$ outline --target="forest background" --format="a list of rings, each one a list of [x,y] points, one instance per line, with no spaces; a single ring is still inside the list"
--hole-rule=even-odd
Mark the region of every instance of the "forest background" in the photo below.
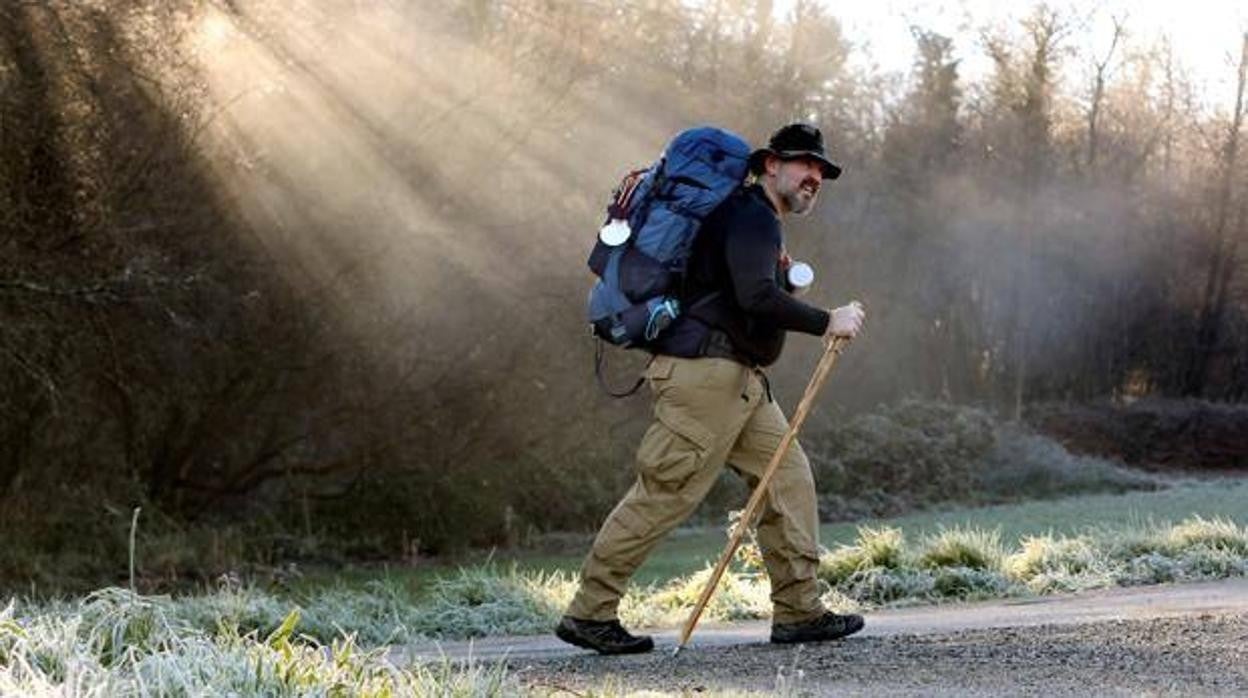
[[[90,585],[123,571],[133,507],[142,506],[153,574],[209,579],[246,561],[412,559],[470,546],[514,544],[551,531],[591,531],[631,478],[631,454],[649,418],[647,400],[609,401],[595,385],[583,303],[591,279],[584,264],[608,194],[623,173],[652,161],[675,131],[695,123],[717,123],[761,144],[776,126],[799,118],[819,123],[846,175],[824,188],[816,214],[788,226],[788,247],[819,275],[810,300],[830,307],[858,297],[869,307],[869,331],[845,357],[807,434],[815,445],[851,416],[912,397],[1020,422],[1065,405],[1123,405],[1155,398],[1241,403],[1248,394],[1248,292],[1243,245],[1248,219],[1241,140],[1247,44],[1226,47],[1229,94],[1205,95],[1166,38],[1133,33],[1129,17],[1115,17],[1094,56],[1076,38],[1091,27],[1088,13],[1037,4],[1015,20],[982,26],[971,46],[916,25],[913,69],[901,76],[871,70],[831,9],[803,0],[780,13],[769,0],[603,2],[486,0],[428,3],[391,0],[90,0],[0,4],[0,529],[3,584]],[[796,336],[772,376],[782,402],[796,398],[820,345]],[[645,357],[613,355],[615,381],[632,377]],[[987,56],[986,74],[963,76],[962,55]],[[718,513],[735,494],[730,487],[709,505]],[[941,406],[941,420],[967,414]]]

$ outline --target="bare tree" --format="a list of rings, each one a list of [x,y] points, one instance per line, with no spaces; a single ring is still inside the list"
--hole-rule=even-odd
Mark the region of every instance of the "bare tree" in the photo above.
[[[1085,166],[1091,177],[1095,180],[1100,136],[1099,130],[1101,113],[1109,67],[1117,47],[1124,33],[1124,20],[1114,16],[1112,19],[1113,27],[1110,44],[1104,56],[1094,63],[1093,85],[1087,117],[1088,142]]]
[[[1245,108],[1244,102],[1246,79],[1248,75],[1248,33],[1244,34],[1238,69],[1234,107],[1219,159],[1219,178],[1215,195],[1212,228],[1212,247],[1200,307],[1200,315],[1195,340],[1187,390],[1192,394],[1201,395],[1207,391],[1214,358],[1223,329],[1223,324],[1231,286],[1235,271],[1240,237],[1236,228],[1243,223],[1243,217],[1235,215],[1235,181],[1237,176],[1241,133]]]

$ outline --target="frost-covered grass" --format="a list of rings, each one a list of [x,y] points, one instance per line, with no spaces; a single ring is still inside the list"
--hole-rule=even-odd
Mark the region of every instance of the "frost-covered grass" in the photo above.
[[[399,668],[387,661],[385,648],[366,650],[349,634],[323,643],[301,633],[301,611],[291,608],[269,632],[244,632],[224,618],[213,629],[198,626],[203,608],[164,597],[147,597],[111,587],[97,592],[79,602],[20,608],[12,602],[0,614],[0,695],[45,696],[216,696],[297,696],[334,695],[367,696],[513,696],[520,688],[502,667],[444,662]]]
[[[59,695],[114,696],[183,695],[293,696],[312,695],[482,696],[542,693],[540,688],[527,687],[501,667],[443,662],[400,668],[388,661],[384,647],[431,637],[448,638],[549,632],[576,586],[571,576],[495,567],[467,568],[439,580],[431,593],[417,596],[393,582],[327,590],[298,600],[282,599],[257,589],[228,585],[208,594],[176,599],[108,588],[73,602],[32,603],[13,599],[0,613],[0,695]],[[860,527],[857,539],[825,553],[819,569],[827,604],[836,610],[1046,593],[1065,590],[1248,575],[1248,528],[1228,519],[1193,516],[1178,523],[1096,528],[1077,533],[1028,536],[1014,546],[1003,545],[999,531],[961,527],[920,535],[915,544],[897,527]],[[664,584],[632,589],[621,608],[622,621],[633,627],[673,626],[684,619],[709,575],[709,568]],[[756,552],[747,550],[723,580],[703,618],[710,620],[761,619],[769,616],[768,586]],[[623,691],[609,686],[595,689],[597,695],[618,695]]]
[[[40,602],[14,598],[0,614],[0,696],[287,695],[547,695],[495,666],[436,663],[399,670],[376,648],[425,639],[548,632],[574,591],[579,551],[546,572],[507,562],[440,571],[434,580],[389,574],[381,580],[340,585],[305,585],[279,594],[229,581],[208,592],[173,598],[106,589],[74,601]],[[825,527],[822,534],[830,547],[819,565],[826,605],[838,610],[1051,593],[1066,590],[1248,576],[1248,484],[1229,481],[1174,487],[1164,491],[1081,498],[928,514],[854,526]],[[723,529],[697,537],[687,534],[674,541],[683,558],[697,560],[694,570],[644,579],[625,597],[620,616],[629,627],[675,627],[686,617],[723,542]],[[756,551],[746,549],[725,578],[703,618],[709,622],[769,617],[769,588]],[[625,695],[624,688],[600,685],[587,689],[591,695]]]
[[[939,568],[962,567],[979,570],[990,570],[998,568],[1004,555],[1000,530],[985,530],[959,526],[944,528],[933,534],[926,535],[918,553],[918,564],[926,568]]]
[[[1152,523],[1112,527],[1103,526],[1072,534],[1050,533],[1026,536],[1011,550],[1002,545],[1000,531],[958,527],[923,536],[919,545],[911,548],[898,528],[861,528],[856,542],[842,545],[822,556],[819,575],[834,591],[865,607],[902,603],[919,603],[950,599],[977,599],[1173,581],[1192,581],[1248,575],[1248,528],[1228,519],[1194,516],[1175,524]],[[867,555],[883,546],[888,555]]]
[[[184,599],[141,595],[119,588],[104,588],[78,601],[33,604],[12,600],[0,612],[0,696],[306,696],[550,696],[565,692],[561,687],[526,685],[502,663],[486,664],[445,660],[407,665],[391,662],[385,642],[411,640],[418,629],[438,629],[442,635],[531,632],[539,626],[545,631],[572,588],[561,576],[537,576],[477,568],[445,581],[441,594],[432,604],[413,606],[394,589],[343,591],[310,601],[306,606],[291,604],[252,589],[226,588],[214,594]],[[655,590],[651,601],[630,607],[631,613],[670,622],[669,611],[684,611],[704,576]],[[732,612],[740,605],[753,607],[752,618],[765,613],[765,586],[750,582],[738,588],[740,577],[732,574],[710,617]],[[589,688],[586,694],[607,697],[638,694],[609,680]],[[776,692],[796,696],[801,676],[780,673]],[[711,691],[712,696],[742,696],[763,694]]]
[[[842,583],[860,571],[871,569],[896,570],[902,566],[906,548],[904,536],[900,529],[891,527],[875,528],[864,526],[859,529],[859,536],[855,543],[841,546],[821,557],[819,575],[833,585]]]
[[[960,525],[925,530],[908,537],[901,526],[860,526],[854,540],[834,546],[822,555],[818,575],[826,585],[825,603],[839,609],[1014,596],[1098,587],[1219,578],[1248,574],[1248,528],[1228,518],[1191,516],[1176,524],[1152,523],[1096,526],[1070,532],[1049,532],[1006,538],[999,529]],[[301,595],[297,600],[303,615],[301,631],[323,642],[350,632],[364,645],[408,642],[424,638],[458,639],[505,634],[541,634],[549,631],[575,591],[574,574],[526,570],[511,566],[488,565],[464,568],[437,579],[429,590],[419,594],[396,582],[337,588]],[[289,610],[289,604],[259,590],[234,587],[179,602],[179,614],[197,627],[209,629],[223,623],[242,632],[270,632]],[[634,586],[621,605],[621,619],[631,627],[672,627],[684,620],[709,574],[709,566],[668,581]],[[769,587],[756,549],[748,544],[722,581],[703,618],[724,621],[767,618],[770,614]]]
[[[687,577],[676,579],[665,585],[642,589],[627,597],[621,608],[621,619],[625,624],[640,627],[674,626],[684,621],[710,576],[712,568],[708,567]],[[739,570],[729,570],[721,580],[703,615],[706,619],[724,621],[760,619],[770,617],[769,587],[763,576],[757,573],[746,573]]]
[[[1029,535],[1008,546],[999,530],[957,526],[924,532],[913,544],[899,526],[860,526],[856,540],[836,546],[822,554],[818,574],[826,586],[825,603],[841,610],[885,605],[925,603],[951,599],[982,599],[1154,582],[1199,580],[1248,575],[1248,528],[1226,518],[1192,516],[1176,524],[1154,523],[1088,528],[1079,532]],[[438,591],[413,608],[407,636],[461,637],[510,633],[546,632],[570,599],[576,584],[570,575],[474,567],[438,582]],[[767,618],[770,613],[769,588],[758,551],[748,543],[712,598],[704,618],[724,621]],[[634,627],[674,626],[684,619],[709,575],[709,566],[697,572],[660,584],[635,587],[621,604],[621,620]]]

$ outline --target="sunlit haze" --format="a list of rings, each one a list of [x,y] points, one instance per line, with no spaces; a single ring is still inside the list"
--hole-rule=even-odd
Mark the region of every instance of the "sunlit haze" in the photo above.
[[[1119,55],[1156,46],[1162,39],[1169,39],[1178,65],[1188,71],[1206,105],[1230,106],[1241,34],[1248,26],[1248,3],[1231,0],[1191,0],[1187,2],[1104,0],[1091,3],[1048,3],[1073,19],[1067,34],[1068,45],[1084,55],[1104,55],[1112,36],[1114,17],[1124,22],[1127,31]],[[859,67],[894,73],[908,72],[914,57],[914,44],[908,28],[917,26],[952,37],[966,77],[977,80],[991,68],[980,39],[982,32],[1017,23],[1040,3],[1030,1],[956,0],[882,0],[866,3],[821,0],[828,11],[842,21],[846,36],[861,49],[852,58]],[[1076,62],[1066,66],[1062,77],[1067,81],[1081,81],[1088,65]],[[796,0],[776,0],[775,14],[783,16],[791,12]]]
[[[519,695],[644,689],[879,694],[1156,693],[1164,686],[1248,696],[1248,144],[1248,0],[0,0],[0,541],[0,695],[277,695],[298,679],[307,693]],[[425,641],[542,632],[623,637],[620,623],[673,627],[684,618],[756,619],[682,659],[603,664],[535,638],[534,668],[523,654],[461,665]],[[854,629],[841,611],[924,603],[951,609],[922,638],[812,646],[789,672],[758,640],[796,641]],[[1070,597],[1066,619],[1048,629],[988,628],[962,612],[972,598],[1008,621],[1018,599],[1097,589]],[[1189,599],[1186,611],[1110,623],[1102,601],[1142,597]],[[562,611],[585,571],[625,560],[592,587],[629,594]],[[726,570],[723,591],[702,610],[689,608],[711,569]],[[810,198],[799,193],[821,158],[841,166]],[[727,529],[742,539],[742,555],[720,554]],[[1211,588],[1236,604],[1211,617]],[[600,685],[597,667],[633,669]]]

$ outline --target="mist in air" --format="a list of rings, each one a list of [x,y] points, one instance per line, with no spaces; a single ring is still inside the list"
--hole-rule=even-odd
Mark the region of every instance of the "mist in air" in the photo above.
[[[1013,419],[1042,402],[1177,396],[1240,400],[1248,393],[1248,302],[1244,289],[1244,225],[1241,45],[1228,45],[1227,94],[1203,93],[1174,46],[1118,17],[1094,21],[1043,5],[1017,19],[984,18],[969,41],[915,25],[907,34],[914,61],[904,72],[883,72],[837,18],[835,5],[800,0],[779,11],[767,0],[626,3],[189,0],[179,3],[24,5],[0,10],[4,272],[14,280],[3,326],[5,483],[15,487],[48,472],[126,474],[154,499],[188,512],[221,507],[253,493],[331,500],[369,488],[407,498],[405,526],[432,540],[497,536],[501,526],[583,527],[599,514],[591,505],[568,507],[552,483],[610,493],[630,477],[629,455],[648,418],[646,400],[609,401],[595,385],[584,299],[593,279],[585,263],[611,190],[625,173],[653,162],[668,139],[690,124],[715,123],[760,144],[778,126],[800,119],[818,124],[846,174],[823,187],[815,214],[785,225],[789,252],[814,266],[817,282],[805,300],[830,307],[858,298],[868,307],[867,328],[829,383],[823,426],[864,409],[914,396],[982,406]],[[772,376],[782,403],[791,406],[813,366],[819,342],[793,335]],[[614,351],[607,377],[630,383],[646,357]],[[457,530],[463,513],[482,510],[481,530]],[[987,68],[966,76],[967,56]]]

